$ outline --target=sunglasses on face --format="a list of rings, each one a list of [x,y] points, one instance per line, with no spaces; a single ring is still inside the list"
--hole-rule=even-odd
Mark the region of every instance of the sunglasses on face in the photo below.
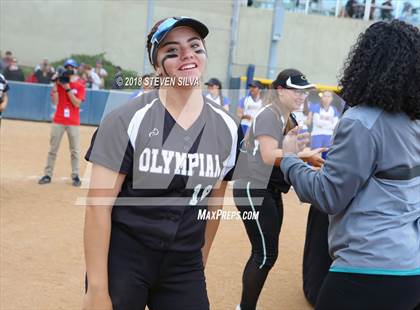
[[[305,90],[303,90],[291,89],[291,90],[295,95],[300,96],[305,96],[305,97],[309,95],[309,91]]]

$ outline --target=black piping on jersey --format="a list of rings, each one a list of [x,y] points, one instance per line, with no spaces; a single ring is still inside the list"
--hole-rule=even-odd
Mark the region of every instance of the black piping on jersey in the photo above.
[[[294,127],[298,126],[298,123],[296,117],[293,113],[292,111],[289,116],[292,121],[294,125]],[[288,133],[284,131],[284,136]],[[285,126],[285,130],[287,126],[286,127],[287,123]]]
[[[176,188],[176,186],[183,188],[187,188],[188,181],[189,177],[188,176],[178,175],[174,175],[174,176],[169,185],[168,188]],[[189,154],[195,153],[198,151],[198,147],[201,140],[202,135],[204,131],[205,126],[204,125],[193,144],[188,152]],[[165,115],[165,119],[168,115],[173,121],[173,122],[172,126],[168,125],[167,127],[165,120],[164,131],[164,137],[165,141],[168,136],[169,136],[170,132],[172,129],[176,124],[176,122],[169,113],[169,112],[166,111]],[[189,161],[187,161],[186,164],[186,169],[189,170]]]
[[[395,167],[375,173],[375,177],[377,178],[391,180],[410,180],[412,179],[420,176],[420,164],[419,166],[413,167],[409,167],[399,166]]]
[[[174,176],[168,187],[169,188],[174,188],[177,186],[181,186],[181,188],[187,188],[188,181],[189,177],[188,176],[178,175],[174,175]],[[169,112],[166,111],[165,115],[164,136],[164,141],[169,136],[170,132],[172,129],[176,124],[176,122],[172,117]],[[205,126],[203,126],[196,139],[188,152],[188,153],[192,154],[198,152],[198,147],[201,140],[202,135],[204,131]],[[170,125],[166,125],[166,117],[169,117],[170,120],[174,123]],[[190,165],[189,161],[186,161],[186,170],[188,171],[190,167]]]
[[[173,117],[165,108],[164,122],[162,144],[164,146],[166,140],[170,135],[173,129],[177,124],[176,120]],[[194,143],[190,150],[189,149],[188,153],[191,153],[193,149],[195,144],[200,141],[203,132],[205,127],[205,123],[196,138]],[[205,111],[202,111],[196,121],[197,123],[202,117],[202,113]],[[188,129],[195,125],[195,121],[192,126]],[[197,150],[198,148],[198,143],[196,148]]]

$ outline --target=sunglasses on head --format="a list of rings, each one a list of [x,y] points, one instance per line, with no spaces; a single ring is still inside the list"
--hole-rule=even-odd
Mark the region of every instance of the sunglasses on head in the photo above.
[[[171,27],[177,22],[186,17],[171,17],[162,22],[158,27],[151,39],[151,43],[152,45],[150,53],[151,57],[151,61],[153,65],[154,63],[154,55],[156,52],[157,47],[158,47],[162,40],[162,39]]]

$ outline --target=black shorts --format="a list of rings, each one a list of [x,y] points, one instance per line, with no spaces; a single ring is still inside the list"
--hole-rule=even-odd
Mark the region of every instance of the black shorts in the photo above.
[[[420,305],[420,276],[398,276],[370,275],[346,273],[334,272],[329,272],[326,277],[320,291],[315,310],[322,310],[413,310]]]
[[[205,310],[209,309],[201,250],[189,252],[159,251],[146,247],[116,224],[113,223],[110,244],[108,265],[109,291],[114,310],[136,310],[145,309],[146,304],[150,310]]]

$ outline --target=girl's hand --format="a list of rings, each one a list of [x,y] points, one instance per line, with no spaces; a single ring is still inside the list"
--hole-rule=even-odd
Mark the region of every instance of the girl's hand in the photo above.
[[[297,154],[301,159],[310,164],[315,168],[319,168],[323,165],[325,161],[322,157],[321,153],[325,152],[328,148],[316,148],[318,149],[309,150],[311,149],[306,149]]]
[[[288,154],[297,154],[303,150],[309,142],[309,133],[306,132],[301,134],[298,133],[299,129],[300,128],[296,126],[296,127],[290,130],[285,137],[284,137],[282,146],[283,154],[287,155]]]

